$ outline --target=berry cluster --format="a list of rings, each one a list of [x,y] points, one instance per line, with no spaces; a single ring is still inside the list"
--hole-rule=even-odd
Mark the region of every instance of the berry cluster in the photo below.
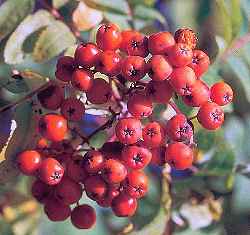
[[[136,31],[128,30],[120,32],[117,26],[113,24],[103,24],[98,30],[96,37],[96,44],[92,43],[81,44],[77,47],[74,57],[64,56],[57,61],[56,76],[58,80],[39,93],[37,97],[43,107],[55,111],[41,116],[38,127],[41,137],[37,143],[35,150],[27,150],[19,154],[17,158],[18,166],[22,173],[37,177],[32,186],[32,194],[40,203],[44,204],[44,210],[50,220],[55,221],[61,221],[71,217],[72,224],[81,229],[91,228],[95,224],[96,216],[94,209],[87,204],[79,205],[79,201],[84,191],[89,198],[95,201],[102,207],[111,207],[115,215],[122,217],[132,216],[135,212],[137,207],[137,200],[146,195],[148,188],[148,179],[143,170],[150,163],[160,166],[167,164],[178,170],[183,170],[191,167],[193,160],[193,139],[194,131],[191,119],[179,112],[165,123],[152,120],[152,114],[155,103],[172,104],[170,100],[174,95],[180,97],[187,106],[198,107],[197,119],[202,126],[209,130],[214,130],[220,127],[224,120],[224,114],[221,107],[231,102],[233,98],[233,92],[230,86],[223,82],[216,83],[211,88],[200,78],[208,69],[210,63],[209,58],[203,51],[196,49],[197,38],[192,30],[183,28],[177,31],[174,36],[168,32],[159,32],[148,37]],[[114,129],[115,137],[111,141],[104,144],[101,149],[90,149],[84,154],[79,154],[71,143],[69,123],[81,121],[85,111],[85,105],[75,94],[80,93],[85,93],[87,102],[96,105],[104,104],[114,99],[114,93],[111,83],[112,79],[124,88],[118,101],[127,104],[127,110],[119,112],[119,117]],[[69,86],[76,92],[67,98],[61,84]],[[101,73],[109,77],[109,82],[97,75]]]

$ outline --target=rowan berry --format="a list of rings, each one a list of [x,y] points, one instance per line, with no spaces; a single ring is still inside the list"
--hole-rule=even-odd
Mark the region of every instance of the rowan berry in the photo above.
[[[42,158],[38,151],[32,150],[27,150],[25,151],[24,151],[17,156],[17,164],[19,169],[23,174],[27,175],[31,175],[35,174],[40,167],[41,166]]]
[[[69,121],[74,121],[76,122],[82,120],[83,116],[85,112],[85,108],[84,103],[82,103],[79,99],[71,97],[64,100],[61,105],[61,112],[62,116],[68,120]]]
[[[151,79],[155,81],[162,81],[168,79],[171,74],[173,70],[166,57],[162,55],[153,55],[148,62],[147,65],[148,74]]]
[[[170,143],[166,148],[165,157],[167,163],[168,163],[173,167],[178,170],[184,170],[192,166],[193,158],[193,152],[191,148],[187,145],[181,142]]]
[[[40,167],[39,168],[39,178],[45,183],[49,185],[54,185],[58,184],[61,180],[64,174],[64,169],[60,163],[56,160],[53,158],[49,158],[51,157],[44,159],[41,163]]]
[[[140,147],[135,145],[125,146],[122,152],[122,159],[125,165],[130,168],[134,170],[137,170],[145,168],[150,162],[152,157],[152,155],[150,151],[146,148],[144,147]]]
[[[91,88],[93,84],[93,80],[94,76],[92,72],[88,70],[82,69],[76,69],[73,74],[72,77],[72,85],[77,89],[81,91],[86,92]]]
[[[69,160],[67,164],[67,170],[66,172],[68,177],[76,182],[80,182],[83,183],[85,179],[86,179],[88,175],[86,171],[82,168],[81,164],[82,160],[82,158],[81,156],[77,156],[73,159]]]
[[[91,88],[86,94],[88,101],[94,104],[103,104],[107,102],[111,99],[112,95],[112,91],[110,85],[105,80],[100,78],[101,79],[94,79],[93,84],[93,85]]]
[[[93,174],[94,173],[98,173],[102,168],[105,160],[101,152],[94,150],[89,150],[85,155],[83,159],[82,165],[86,172]]]
[[[43,116],[42,116],[40,120],[39,121],[39,131],[42,136],[47,139],[55,142],[62,141],[65,137],[68,129],[67,127],[67,123],[66,119],[62,116],[57,114],[47,114]]]
[[[75,63],[74,58],[73,58],[69,56],[63,56],[59,58],[57,62],[56,70],[55,74],[56,78],[64,82],[68,82],[71,81],[73,72],[75,68]]]
[[[121,217],[130,217],[134,215],[136,211],[137,207],[137,200],[134,198],[126,194],[123,193],[113,199],[112,204],[112,210],[116,216]]]
[[[200,107],[200,108],[197,115],[197,118],[200,124],[205,128],[209,130],[214,130],[218,128],[223,124],[224,120],[224,113],[221,107],[215,103],[213,102],[208,102],[204,104]]]
[[[217,104],[221,106],[227,105],[228,104],[232,102],[233,98],[233,91],[232,89],[227,83],[223,82],[217,82],[219,83],[215,83],[211,88],[211,100]]]
[[[166,147],[164,146],[159,146],[161,147],[153,148],[151,150],[152,156],[150,164],[158,166],[162,166],[166,163],[165,159],[165,155]]]
[[[118,139],[121,143],[126,144],[133,144],[135,143],[142,138],[142,126],[140,120],[133,118],[123,118],[119,120],[115,128],[115,132]]]
[[[198,40],[196,36],[196,35],[192,29],[188,28],[181,28],[176,31],[174,36],[176,43],[183,43],[187,45],[192,49],[194,49],[196,46]]]
[[[42,203],[46,203],[50,198],[53,192],[53,191],[52,187],[46,184],[40,180],[38,179],[37,179],[33,182],[31,190],[32,195],[38,202]]]
[[[48,140],[42,137],[43,138],[38,139],[36,146],[38,149],[45,149],[49,147],[49,143]]]
[[[96,221],[96,214],[94,208],[86,204],[84,204],[74,208],[71,214],[71,221],[73,225],[79,229],[89,229],[95,225]]]
[[[108,185],[108,188],[106,194],[103,198],[97,200],[98,205],[102,207],[110,207],[113,199],[119,195],[120,193],[119,186],[113,185]]]
[[[169,48],[176,44],[174,38],[170,32],[159,32],[154,34],[153,34],[149,37],[148,44],[148,48],[150,52],[152,55],[161,54],[165,54]]]
[[[101,149],[102,150],[100,150],[105,158],[105,159],[109,159],[111,158],[115,159],[119,159],[121,155],[122,150],[124,146],[123,144],[118,141],[113,141],[115,142],[108,142],[104,143],[104,144]]]
[[[122,41],[122,37],[118,26],[114,24],[110,23],[106,24],[104,24],[100,26],[97,32],[96,37],[97,46],[101,49],[105,51],[108,50],[115,50],[119,48]]]

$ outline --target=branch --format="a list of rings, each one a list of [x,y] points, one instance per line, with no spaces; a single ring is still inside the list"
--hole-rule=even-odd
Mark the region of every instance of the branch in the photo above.
[[[174,109],[177,114],[181,114],[182,113],[175,103],[173,101],[169,101],[169,105]]]

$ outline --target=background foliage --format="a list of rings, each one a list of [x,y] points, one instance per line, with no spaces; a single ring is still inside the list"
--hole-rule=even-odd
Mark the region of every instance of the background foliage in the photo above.
[[[195,122],[197,144],[199,148],[196,153],[196,164],[194,168],[185,172],[175,171],[171,173],[172,178],[170,189],[168,174],[163,177],[160,169],[150,168],[148,172],[151,182],[149,195],[141,201],[137,215],[130,220],[116,218],[107,210],[98,210],[98,224],[93,230],[84,232],[84,234],[95,235],[124,234],[132,229],[132,222],[134,227],[133,235],[157,235],[162,234],[191,235],[246,235],[250,234],[250,180],[250,101],[250,35],[249,31],[250,11],[250,2],[246,0],[85,0],[78,1],[74,0],[7,0],[0,2],[0,147],[0,234],[7,235],[57,235],[82,234],[83,232],[75,229],[68,222],[57,224],[48,221],[41,212],[41,208],[31,197],[29,192],[30,182],[27,178],[19,175],[13,163],[16,153],[29,146],[35,136],[34,125],[40,106],[31,107],[30,102],[23,102],[14,109],[5,110],[6,105],[12,105],[28,97],[33,98],[33,93],[50,79],[54,79],[55,65],[58,56],[63,54],[72,55],[78,41],[93,41],[96,30],[99,23],[109,21],[115,22],[123,29],[132,28],[148,34],[161,30],[175,31],[179,27],[192,27],[199,35],[199,47],[208,53],[212,62],[211,68],[202,78],[209,84],[223,79],[233,86],[236,95],[234,102],[226,111],[226,121],[222,130],[217,132],[209,132],[202,129]],[[79,125],[86,134],[97,127],[103,120],[92,110]],[[109,134],[103,131],[92,137],[90,143],[95,147],[101,146]],[[188,115],[195,114],[195,110],[185,108],[181,102],[177,100],[178,107]],[[162,116],[166,115],[166,107],[158,106],[155,110],[155,115]],[[172,199],[171,215],[168,211]]]

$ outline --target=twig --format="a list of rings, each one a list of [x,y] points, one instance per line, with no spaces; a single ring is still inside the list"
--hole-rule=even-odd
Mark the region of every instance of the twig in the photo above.
[[[174,109],[177,114],[181,114],[182,113],[175,103],[171,101],[169,101],[169,105]]]
[[[188,118],[189,122],[190,121],[198,117],[196,116],[198,115],[195,115]]]

